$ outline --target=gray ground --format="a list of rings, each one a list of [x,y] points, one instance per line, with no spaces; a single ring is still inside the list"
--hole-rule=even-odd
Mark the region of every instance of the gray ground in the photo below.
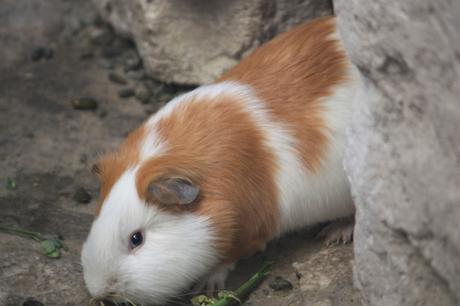
[[[0,225],[37,231],[48,235],[61,234],[71,249],[58,259],[50,259],[42,255],[38,243],[14,236],[0,234],[0,305],[21,305],[28,297],[47,305],[87,305],[89,298],[84,286],[79,258],[81,246],[90,226],[98,192],[97,183],[88,170],[98,154],[115,147],[125,135],[176,93],[185,89],[168,86],[147,79],[139,80],[143,71],[136,68],[126,74],[123,69],[137,59],[133,47],[113,36],[98,21],[88,0],[3,0],[0,9],[0,163]],[[352,248],[349,244],[327,248],[312,237],[310,232],[291,235],[271,244],[264,255],[275,262],[271,275],[249,298],[246,305],[360,305],[358,294],[352,286]],[[262,254],[241,262],[230,277],[229,287],[234,288],[250,276],[261,264]],[[89,111],[74,110],[71,100],[88,95],[98,101],[98,109]],[[129,87],[136,89],[139,96],[146,95],[142,84],[146,84],[150,98],[140,97],[144,104],[134,97],[120,99],[118,90]],[[269,287],[277,275],[292,282],[293,289],[275,291]],[[75,190],[84,187],[92,196],[90,204],[83,204],[74,199]],[[38,46],[53,49],[53,57],[32,61],[32,53],[39,53]],[[128,84],[121,85],[109,80],[110,65],[128,80]],[[16,187],[7,186],[8,178],[16,182]]]

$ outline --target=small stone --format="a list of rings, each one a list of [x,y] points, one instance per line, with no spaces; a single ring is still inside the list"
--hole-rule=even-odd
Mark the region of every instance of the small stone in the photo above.
[[[98,63],[99,67],[110,70],[114,68],[115,64],[112,59],[101,59]]]
[[[44,48],[42,47],[37,47],[33,49],[31,53],[31,60],[35,62],[36,62],[42,59],[44,55]]]
[[[35,62],[39,61],[42,59],[50,59],[53,57],[54,53],[53,49],[42,47],[37,47],[33,49],[31,53],[31,60]]]
[[[103,110],[99,112],[98,115],[100,118],[105,118],[107,115],[108,114],[107,111]]]
[[[76,189],[73,196],[73,199],[79,203],[83,204],[87,204],[91,201],[92,197],[90,193],[85,189],[82,187],[80,187]]]
[[[125,72],[136,70],[140,69],[142,66],[142,62],[138,55],[134,55],[132,56],[131,56],[125,60],[125,69],[124,67]]]
[[[88,159],[88,156],[84,153],[80,155],[80,161],[81,163],[85,163]]]
[[[88,31],[89,37],[92,43],[98,45],[105,45],[110,44],[113,39],[113,35],[111,31],[106,27],[91,27]]]
[[[74,109],[79,110],[94,110],[98,108],[98,104],[97,100],[91,97],[81,97],[72,100],[71,103]]]
[[[114,72],[110,72],[108,76],[110,81],[111,81],[118,84],[125,85],[127,84],[127,82],[125,78],[119,74]]]
[[[144,81],[144,83],[152,92],[156,92],[161,91],[164,85],[160,82],[150,78]]]
[[[54,50],[50,48],[44,48],[43,56],[45,59],[49,59],[53,58],[54,54]]]
[[[130,88],[125,88],[118,91],[118,94],[120,98],[127,98],[132,97],[136,94],[135,93],[134,89]]]
[[[103,26],[105,25],[105,21],[102,17],[101,15],[97,14],[96,13],[92,21],[93,25],[98,26]]]
[[[122,54],[124,50],[122,47],[116,46],[109,46],[102,49],[102,56],[106,58],[113,58],[118,56]]]
[[[332,306],[332,301],[328,299],[326,299],[324,300],[318,301],[313,304],[312,306]]]
[[[147,104],[149,101],[149,99],[152,95],[151,91],[144,85],[141,85],[137,87],[135,91],[135,97],[143,104]]]
[[[280,291],[289,290],[293,289],[293,285],[287,280],[279,276],[276,276],[271,282],[270,280],[269,287],[272,289],[276,291]]]
[[[83,51],[80,55],[80,59],[84,60],[93,58],[94,56],[94,55],[93,51],[89,50],[87,50]]]
[[[129,71],[126,73],[126,77],[133,80],[140,81],[144,80],[146,77],[146,75],[144,71],[142,70],[138,70],[136,71]]]
[[[32,299],[28,299],[21,305],[26,306],[44,306],[44,304],[36,300]]]

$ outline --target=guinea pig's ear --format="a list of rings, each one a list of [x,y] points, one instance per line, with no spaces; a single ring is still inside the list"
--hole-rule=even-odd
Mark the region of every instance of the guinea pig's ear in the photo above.
[[[148,187],[148,192],[151,198],[163,205],[184,205],[193,203],[197,199],[199,195],[200,190],[198,186],[194,184],[191,180],[183,177],[172,177],[163,179],[150,183]]]

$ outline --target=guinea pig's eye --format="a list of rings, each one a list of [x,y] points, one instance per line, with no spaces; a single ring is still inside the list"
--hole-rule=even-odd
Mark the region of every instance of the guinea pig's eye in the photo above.
[[[129,240],[130,238],[130,248],[133,249],[138,247],[141,245],[142,245],[144,239],[143,234],[141,231],[136,231],[131,234]]]

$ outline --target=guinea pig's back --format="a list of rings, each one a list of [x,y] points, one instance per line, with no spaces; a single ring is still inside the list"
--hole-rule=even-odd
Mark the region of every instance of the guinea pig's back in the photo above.
[[[285,33],[278,36],[259,48],[226,74],[219,81],[235,81],[251,87],[255,95],[262,100],[272,121],[272,125],[277,125],[279,132],[273,138],[272,147],[276,154],[279,165],[275,180],[277,184],[279,197],[278,202],[281,217],[278,232],[280,233],[307,225],[351,215],[354,209],[349,192],[348,183],[342,165],[345,142],[345,131],[349,122],[352,104],[360,85],[360,80],[356,69],[347,58],[336,29],[336,20],[332,17],[326,17],[296,27]]]

